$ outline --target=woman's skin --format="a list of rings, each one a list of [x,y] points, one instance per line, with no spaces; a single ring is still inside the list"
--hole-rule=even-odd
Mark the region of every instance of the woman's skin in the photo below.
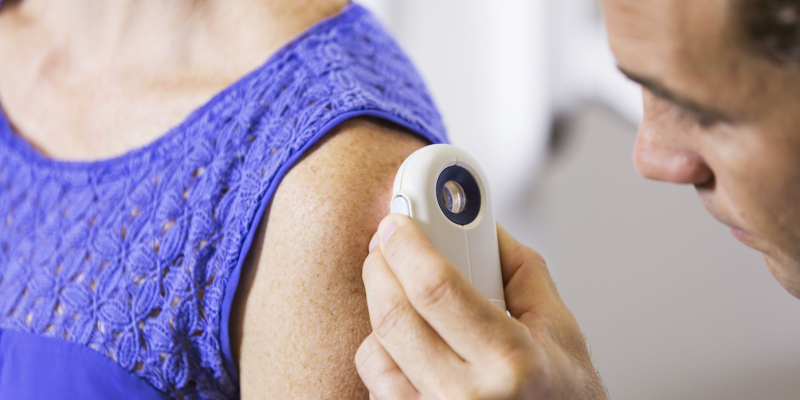
[[[364,398],[368,394],[356,375],[355,364],[375,397],[385,399],[412,397],[437,398],[604,398],[577,325],[559,297],[540,257],[500,231],[507,302],[515,320],[488,306],[432,249],[408,221],[389,216],[363,269],[372,319],[368,319],[361,276],[368,238],[386,213],[391,179],[400,161],[425,143],[393,127],[359,119],[342,126],[292,170],[282,182],[248,261],[231,323],[244,398]],[[149,143],[212,95],[262,63],[278,47],[315,22],[343,8],[345,0],[136,2],[5,0],[0,20],[0,102],[19,133],[45,154],[58,159],[87,160],[110,157]],[[695,186],[709,212],[734,229],[737,238],[763,252],[770,270],[789,292],[800,298],[800,167],[797,162],[800,151],[800,82],[796,71],[768,60],[742,46],[733,8],[736,1],[648,0],[604,0],[612,47],[623,70],[645,86],[645,118],[636,148],[636,166],[645,177]],[[431,266],[411,276],[404,267]],[[354,366],[355,349],[365,338]]]
[[[3,1],[0,20],[0,103],[19,134],[49,157],[68,160],[95,160],[111,157],[150,143],[218,92],[263,63],[278,48],[321,19],[335,14],[347,4],[347,0],[127,1],[86,0],[62,1],[28,0],[18,2]],[[231,343],[239,367],[242,398],[299,399],[367,399],[367,392],[357,373],[353,360],[358,346],[370,332],[361,270],[369,239],[387,213],[394,175],[404,158],[427,143],[397,127],[361,118],[341,125],[302,159],[281,182],[249,253],[231,314]]]
[[[794,65],[782,65],[763,56],[746,40],[737,11],[741,1],[651,0],[603,0],[610,42],[621,70],[644,88],[644,115],[634,155],[637,170],[646,178],[694,187],[710,213],[728,227],[737,239],[762,253],[770,271],[785,290],[800,299],[800,71]],[[376,399],[605,399],[576,322],[559,297],[540,256],[521,245],[499,228],[499,239],[507,305],[514,320],[505,317],[469,285],[406,217],[390,216],[383,221],[374,238],[363,271],[373,332],[361,346],[356,358],[360,375]],[[783,19],[796,24],[800,16],[798,2],[783,2],[791,8],[775,9]]]
[[[115,156],[149,143],[183,120],[188,114],[223,89],[262,64],[282,45],[316,22],[336,13],[346,5],[347,0],[245,0],[232,2],[223,0],[133,1],[74,0],[69,2],[53,0],[3,0],[0,22],[0,100],[16,131],[43,153],[57,159],[76,160],[94,160]]]
[[[232,341],[241,372],[240,384],[243,398],[292,399],[367,399],[367,391],[359,378],[353,361],[359,345],[371,332],[361,271],[370,237],[383,217],[388,214],[394,176],[405,158],[426,144],[419,139],[390,126],[356,119],[342,125],[292,169],[282,181],[272,201],[268,214],[262,222],[262,233],[255,243],[263,243],[248,254],[231,320]]]

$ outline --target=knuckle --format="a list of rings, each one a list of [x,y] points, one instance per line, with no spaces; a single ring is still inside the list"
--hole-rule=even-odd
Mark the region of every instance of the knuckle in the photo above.
[[[554,376],[551,366],[545,363],[536,363],[531,365],[528,369],[524,371],[524,374],[520,374],[515,384],[519,392],[530,392],[534,391],[539,394],[548,394],[553,391],[554,383]]]
[[[444,266],[435,266],[429,270],[416,289],[412,291],[411,300],[417,306],[423,308],[432,308],[447,302],[453,292],[454,280],[454,276],[450,270]]]
[[[378,267],[380,260],[381,255],[380,252],[374,251],[369,253],[364,262],[362,270],[362,280],[367,281],[371,273]]]
[[[380,370],[375,367],[381,367],[377,358],[382,355],[380,345],[371,335],[363,342],[356,352],[355,358],[356,370],[363,372],[368,371],[373,372],[373,373]]]
[[[529,247],[525,246],[523,248],[523,253],[526,260],[530,263],[536,266],[546,268],[547,264],[543,256],[538,252]]]
[[[530,394],[532,388],[536,388],[536,392],[546,388],[550,381],[550,372],[548,368],[541,363],[535,363],[525,352],[520,352],[511,357],[506,358],[498,367],[496,376],[500,378],[493,386],[492,394],[492,398],[506,399],[519,398],[521,395]]]
[[[512,324],[512,328],[510,328],[515,345],[519,348],[525,349],[527,351],[532,351],[534,346],[533,345],[533,338],[530,327],[523,321],[514,319]],[[537,320],[543,321],[544,319],[540,318]]]
[[[384,244],[383,251],[387,259],[397,260],[402,259],[404,255],[406,255],[408,251],[413,251],[414,247],[412,242],[413,238],[408,235],[406,231],[398,226],[395,232],[387,243]]]
[[[529,357],[529,362],[524,365],[517,377],[516,386],[520,391],[530,392],[534,391],[539,394],[548,394],[552,392],[555,381],[555,374],[552,364],[548,358],[540,358],[534,361]]]
[[[525,247],[524,252],[524,259],[523,266],[529,269],[537,275],[548,277],[550,276],[550,272],[546,261],[542,255],[531,248]]]
[[[373,329],[376,335],[381,338],[387,338],[401,325],[403,320],[406,318],[410,308],[402,301],[396,299],[394,300],[386,301],[382,307],[375,314],[375,318],[373,322]]]
[[[496,349],[498,358],[492,369],[494,373],[489,385],[489,398],[501,399],[528,398],[534,393],[540,395],[549,392],[552,385],[553,373],[551,366],[541,347],[537,346],[530,336],[528,329],[522,323],[517,323],[519,330],[519,335],[515,334],[500,348]]]

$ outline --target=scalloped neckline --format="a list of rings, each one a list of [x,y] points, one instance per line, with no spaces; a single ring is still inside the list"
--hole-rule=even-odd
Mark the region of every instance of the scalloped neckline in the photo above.
[[[318,32],[327,30],[336,25],[349,22],[361,16],[366,10],[358,4],[350,2],[337,13],[317,22],[291,40],[280,47],[265,62],[215,94],[212,98],[193,110],[176,125],[144,145],[134,148],[116,156],[105,157],[94,160],[69,160],[51,157],[41,152],[23,137],[15,132],[0,104],[0,145],[5,144],[5,149],[17,155],[23,160],[36,167],[66,170],[77,170],[88,171],[96,169],[103,169],[113,166],[124,165],[138,158],[142,158],[160,150],[176,147],[180,144],[181,135],[202,119],[217,104],[235,93],[239,88],[244,87],[252,80],[257,78],[262,73],[310,36]]]

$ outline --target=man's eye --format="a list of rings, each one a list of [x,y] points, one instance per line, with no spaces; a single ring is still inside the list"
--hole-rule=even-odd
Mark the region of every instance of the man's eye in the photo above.
[[[720,118],[716,117],[716,116],[703,113],[696,112],[676,105],[687,122],[691,123],[697,126],[702,129],[708,129],[712,128],[721,122]]]
[[[708,129],[713,127],[721,121],[713,116],[694,114],[693,118],[697,124],[699,126],[703,129]]]

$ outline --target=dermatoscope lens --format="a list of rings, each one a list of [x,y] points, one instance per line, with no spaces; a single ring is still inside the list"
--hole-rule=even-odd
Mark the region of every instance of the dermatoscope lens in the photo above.
[[[446,208],[453,214],[458,214],[464,211],[466,207],[466,195],[462,186],[457,182],[451,180],[451,181],[446,182],[442,188],[442,196]]]
[[[453,165],[442,170],[437,179],[435,192],[438,205],[445,217],[456,225],[465,226],[469,225],[477,220],[481,211],[482,201],[482,191],[478,182],[471,172],[462,166]]]

